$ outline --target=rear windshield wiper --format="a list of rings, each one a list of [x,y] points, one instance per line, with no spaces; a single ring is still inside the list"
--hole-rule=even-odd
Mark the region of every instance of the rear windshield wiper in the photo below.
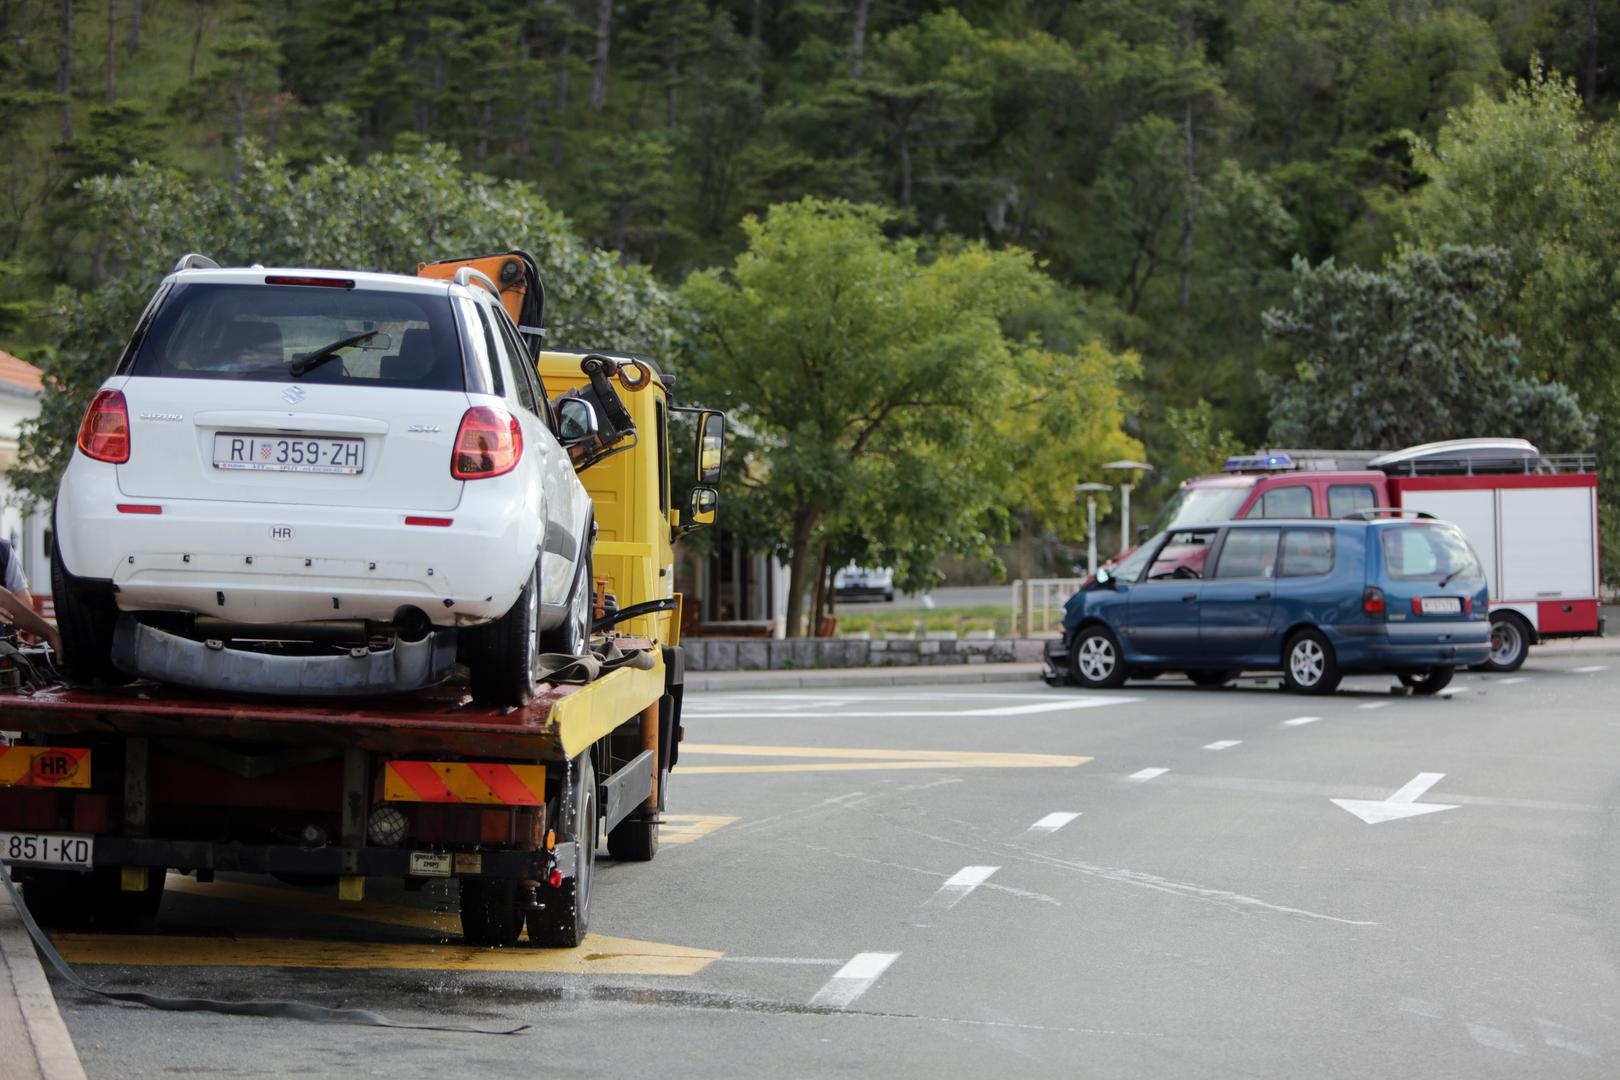
[[[343,350],[363,343],[378,335],[379,330],[369,330],[328,344],[294,361],[289,367],[289,373],[294,377],[301,377],[318,366],[334,358]]]
[[[1464,572],[1469,567],[1462,567],[1453,571],[1440,580],[1437,587],[1442,588],[1448,584],[1452,580]]]

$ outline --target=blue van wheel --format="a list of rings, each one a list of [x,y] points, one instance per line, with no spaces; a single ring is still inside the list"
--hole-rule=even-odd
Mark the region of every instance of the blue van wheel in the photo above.
[[[1342,678],[1331,643],[1320,632],[1313,629],[1303,629],[1290,637],[1283,651],[1283,680],[1288,689],[1301,694],[1318,695],[1331,693],[1336,689]]]
[[[1091,689],[1116,689],[1125,682],[1129,674],[1116,638],[1105,626],[1093,625],[1080,629],[1069,648],[1070,675],[1075,684]]]

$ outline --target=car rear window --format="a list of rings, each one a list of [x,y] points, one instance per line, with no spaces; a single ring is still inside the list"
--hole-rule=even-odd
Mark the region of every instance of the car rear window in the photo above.
[[[450,301],[441,295],[311,286],[207,283],[180,283],[174,287],[140,344],[129,373],[140,376],[343,384],[441,390],[465,390],[466,376]],[[331,344],[367,331],[377,335],[294,378],[289,365]]]
[[[1387,527],[1382,532],[1381,542],[1386,571],[1392,578],[1404,580],[1431,578],[1482,578],[1480,565],[1472,549],[1460,530],[1450,524],[1412,524]]]

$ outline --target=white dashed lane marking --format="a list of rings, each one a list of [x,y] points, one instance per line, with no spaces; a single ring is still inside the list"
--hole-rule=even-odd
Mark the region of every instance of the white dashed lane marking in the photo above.
[[[1059,830],[1080,816],[1078,812],[1053,812],[1040,819],[1029,827],[1029,831],[1050,833]]]
[[[1301,726],[1317,722],[1322,718],[1314,716],[1304,716],[1287,720],[1283,722],[1283,726]]]
[[[1000,869],[1000,866],[966,866],[946,881],[927,903],[932,906],[948,909],[953,908]]]
[[[1163,775],[1171,770],[1167,768],[1157,767],[1143,769],[1126,777],[1127,781],[1143,782],[1148,781]]]
[[[1573,673],[1584,674],[1601,672],[1607,670],[1607,665],[1590,665],[1571,669]]]
[[[1526,676],[1518,676],[1498,680],[1494,680],[1496,685],[1510,685],[1521,684],[1530,681],[1532,677]]]
[[[1375,701],[1373,702],[1365,703],[1358,706],[1359,709],[1368,710],[1384,708],[1391,704],[1391,702],[1385,701]]]
[[[809,1006],[837,1009],[845,1009],[868,990],[899,957],[900,953],[867,952],[855,955],[810,999]]]
[[[1203,746],[1204,750],[1218,751],[1228,749],[1240,745],[1242,740],[1220,740]]]

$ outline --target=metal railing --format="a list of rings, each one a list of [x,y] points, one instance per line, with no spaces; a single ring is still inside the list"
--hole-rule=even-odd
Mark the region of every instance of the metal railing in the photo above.
[[[1060,578],[1030,579],[1028,583],[1030,596],[1030,634],[1043,636],[1057,634],[1061,629],[1061,614],[1064,603],[1078,590],[1084,579],[1076,577]],[[1012,633],[1016,636],[1022,634],[1023,599],[1025,582],[1021,579],[1011,584]]]

